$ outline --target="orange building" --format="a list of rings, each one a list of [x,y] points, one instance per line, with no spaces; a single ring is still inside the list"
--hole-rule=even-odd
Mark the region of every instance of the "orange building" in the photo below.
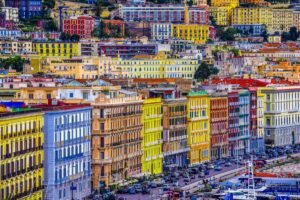
[[[142,106],[143,102],[140,97],[136,96],[128,97],[124,97],[108,98],[104,95],[100,95],[92,104],[93,108],[92,137],[92,154],[93,188],[97,191],[100,187],[100,183],[107,186],[110,185],[120,183],[124,180],[130,177],[136,176],[141,174],[142,167],[141,163],[142,155]]]
[[[296,64],[297,65],[293,65],[289,62],[280,62],[278,65],[274,66],[272,66],[268,69],[266,69],[265,74],[268,77],[275,77],[282,78],[288,81],[293,82],[299,82],[300,80],[300,65]]]
[[[223,92],[218,92],[220,93],[214,93],[210,94],[210,124],[211,156],[211,160],[215,160],[230,156],[229,155],[228,152],[228,100],[227,93]]]

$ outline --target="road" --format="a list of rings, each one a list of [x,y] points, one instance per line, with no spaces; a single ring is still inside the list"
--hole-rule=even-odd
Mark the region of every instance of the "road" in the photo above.
[[[153,189],[150,189],[150,195],[136,194],[117,194],[117,198],[122,197],[128,198],[126,199],[128,200],[150,200],[157,199],[160,195],[159,196],[160,190],[162,188],[157,188]],[[186,184],[190,184],[206,179],[212,180],[214,176],[226,172],[233,170],[238,168],[237,167],[236,165],[233,165],[229,167],[222,167],[224,168],[220,171],[210,170],[210,174],[206,176],[203,178],[199,178],[196,176],[197,177]],[[179,187],[183,187],[186,185],[184,181],[182,181],[186,178],[180,177],[179,180]]]

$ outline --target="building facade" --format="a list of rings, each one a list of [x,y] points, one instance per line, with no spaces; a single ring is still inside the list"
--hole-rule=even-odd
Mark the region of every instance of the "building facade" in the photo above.
[[[172,35],[174,38],[188,40],[192,41],[198,44],[204,44],[209,38],[209,27],[208,25],[204,25],[186,24],[173,24],[172,27]]]
[[[92,36],[92,32],[94,29],[95,24],[94,19],[90,16],[79,16],[77,17],[71,17],[68,19],[64,19],[63,22],[63,32],[67,33],[71,35],[75,34],[80,36],[81,39],[85,39],[93,37]]]
[[[187,145],[187,99],[183,98],[174,98],[172,99],[165,99],[163,103],[163,144],[164,168],[168,166],[184,167],[188,166],[188,155],[189,149]]]
[[[102,95],[100,95],[92,105],[93,107],[93,117],[92,150],[93,151],[92,156],[93,164],[92,162],[93,178],[93,189],[98,190],[102,186],[106,186],[119,183],[123,180],[138,175],[142,172],[142,109],[143,101],[138,96],[109,98]]]
[[[210,102],[210,144],[211,156],[211,160],[216,160],[230,156],[228,154],[228,100],[227,93],[213,93],[215,94],[210,94],[209,98]]]
[[[42,14],[42,0],[5,0],[5,6],[7,7],[11,7],[18,8],[19,12],[19,18],[27,19],[31,18],[35,16],[41,16]]]
[[[44,123],[43,114],[39,109],[14,108],[9,112],[4,112],[0,114],[1,118],[0,119],[0,153],[1,157],[0,162],[0,199],[7,199],[11,198],[18,199],[34,199],[41,200],[43,199],[44,169],[43,160],[44,162],[44,153],[43,149],[44,135],[42,132],[42,128]]]
[[[172,24],[170,23],[153,23],[151,26],[151,36],[153,40],[163,40],[170,39],[172,36]]]
[[[63,42],[33,42],[32,50],[39,56],[44,57],[56,57],[69,58],[80,55],[79,54],[79,51],[80,47],[79,43]],[[1,33],[1,29],[0,31]]]
[[[299,118],[300,111],[299,107],[300,95],[300,88],[297,86],[288,86],[284,87],[272,87],[264,88],[262,92],[265,96],[265,111],[264,115],[265,127],[265,141],[266,147],[276,147],[296,144],[300,144],[300,116]]]
[[[60,199],[69,199],[73,198],[77,199],[89,196],[91,192],[91,112],[91,107],[84,105],[57,105],[57,100],[52,100],[51,105],[36,106],[43,109],[45,113],[44,118],[46,122],[44,128],[45,141],[44,144],[45,158],[44,162],[45,166],[44,197],[45,200]]]
[[[233,91],[228,93],[228,132],[229,139],[228,137],[229,143],[229,155],[232,156],[236,156],[237,154],[238,145],[239,125],[239,94],[237,91]]]
[[[161,98],[150,98],[144,100],[143,105],[142,124],[143,122],[142,137],[143,137],[142,146],[143,153],[142,160],[142,172],[146,174],[161,174],[163,169],[163,159],[162,146],[163,140],[162,133],[163,129],[162,124],[162,102]]]
[[[10,7],[2,7],[1,6],[0,11],[5,13],[5,18],[7,21],[11,20],[17,23],[18,21],[19,23],[19,12],[18,8]]]
[[[209,114],[210,108],[208,94],[204,91],[200,91],[198,92],[193,92],[189,93],[187,97],[188,101],[187,106],[188,133],[188,147],[190,148],[189,157],[189,164],[192,165],[197,165],[197,164],[210,161],[210,122],[210,112]]]

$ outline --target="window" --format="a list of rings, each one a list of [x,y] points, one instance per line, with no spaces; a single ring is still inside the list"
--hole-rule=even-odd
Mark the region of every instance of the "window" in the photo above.
[[[100,130],[103,131],[104,131],[105,128],[104,123],[100,123]]]
[[[100,142],[100,147],[104,147],[104,137],[101,137]]]
[[[105,159],[105,157],[104,152],[100,152],[100,159]]]
[[[34,98],[33,94],[29,94],[29,99],[33,99]]]
[[[269,130],[267,130],[267,136],[270,136],[271,135],[271,131]]]
[[[74,93],[69,93],[69,97],[72,98],[74,97]]]

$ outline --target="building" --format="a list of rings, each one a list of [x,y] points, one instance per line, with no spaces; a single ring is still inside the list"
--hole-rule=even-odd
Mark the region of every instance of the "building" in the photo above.
[[[119,57],[124,58],[131,58],[137,55],[156,55],[158,51],[158,49],[157,44],[153,44],[133,43],[125,43],[121,44],[115,43],[98,43],[97,47],[98,51],[98,55],[101,56]]]
[[[58,40],[60,38],[60,34],[62,33],[59,32],[30,32],[29,34],[32,40],[47,40],[51,39],[54,40]]]
[[[211,0],[211,6],[218,7],[220,7],[225,6],[234,8],[239,6],[239,0]]]
[[[278,32],[282,33],[283,32],[289,32],[291,27],[295,26],[294,21],[294,13],[293,9],[272,9],[273,19],[273,21],[271,31],[274,32]],[[296,27],[298,27],[297,25]]]
[[[17,23],[18,21],[19,23],[19,12],[18,8],[10,7],[0,7],[0,11],[5,13],[5,17],[6,21],[10,21],[11,20]]]
[[[300,86],[294,86],[278,87],[277,86],[264,88],[261,92],[265,95],[264,122],[265,120],[265,141],[266,147],[277,147],[296,144],[300,144],[300,120],[299,116],[300,112],[299,106],[300,96]]]
[[[160,40],[160,41],[164,40],[169,39],[171,38],[173,34],[172,33],[172,24],[170,23],[153,23],[151,26],[151,36],[153,40]]]
[[[225,92],[217,92],[213,91],[213,92],[209,94],[210,116],[210,142],[211,160],[218,160],[229,156],[228,147],[228,100],[227,93]]]
[[[186,17],[188,16],[189,24],[208,24],[209,21],[207,7],[205,6],[193,6],[188,8],[182,4],[124,4],[119,6],[119,16],[126,22],[135,22],[140,21],[152,23],[184,23]]]
[[[143,137],[142,146],[143,155],[142,158],[142,172],[145,174],[151,174],[149,175],[157,174],[161,174],[163,169],[163,159],[162,146],[163,140],[162,133],[163,129],[162,124],[162,102],[161,98],[150,98],[144,100],[143,105],[142,122],[143,126],[142,131],[142,139]]]
[[[42,0],[5,0],[5,6],[8,7],[18,8],[19,12],[19,18],[27,19],[31,18],[35,16],[41,16],[42,14]]]
[[[232,8],[228,6],[219,6],[215,7],[211,6],[210,8],[209,6],[209,12],[211,17],[216,20],[216,24],[222,26],[229,26],[231,24],[231,20]]]
[[[238,147],[239,123],[239,94],[237,91],[233,91],[228,93],[228,133],[229,139],[228,137],[229,145],[229,154],[231,157],[236,156],[237,156]]]
[[[109,98],[102,94],[96,99],[95,103],[92,103],[93,109],[93,117],[92,150],[93,187],[94,190],[98,190],[102,186],[107,186],[119,183],[128,178],[140,175],[142,171],[142,141],[146,136],[142,134],[142,114],[143,100],[138,96],[133,96],[129,97],[121,96],[113,97]],[[154,165],[156,172],[161,173],[161,166],[157,165]]]
[[[273,17],[272,9],[267,7],[262,7],[256,6],[258,7],[242,7],[234,8],[233,11],[232,15],[232,19],[231,23],[235,25],[248,24],[246,25],[253,24],[261,24],[265,25],[268,31],[272,31]]]
[[[44,153],[43,148],[44,136],[42,129],[44,123],[43,114],[39,109],[23,108],[23,103],[3,103],[2,101],[1,106],[7,107],[11,111],[5,111],[0,113],[0,128],[1,132],[0,147],[0,157],[1,155],[0,164],[1,165],[0,172],[0,199],[7,199],[11,198],[16,199],[32,199],[43,200],[44,171],[44,167],[43,163],[44,159]]]
[[[209,27],[208,25],[204,25],[186,24],[173,24],[172,27],[172,31],[173,37],[178,39],[189,40],[194,42],[198,44],[204,44],[209,38]]]
[[[189,157],[189,163],[191,166],[201,163],[210,161],[210,108],[210,104],[207,92],[203,91],[197,92],[190,92],[187,97],[188,101],[187,106],[188,134],[188,147],[190,148]]]
[[[163,142],[164,170],[168,167],[176,166],[181,167],[185,167],[189,165],[188,155],[189,149],[187,145],[187,98],[172,98],[170,99],[164,99],[163,104]]]
[[[238,30],[243,34],[254,36],[259,36],[263,34],[265,31],[266,33],[266,29],[265,25],[261,24],[241,24],[237,25],[233,25],[233,29],[234,28]]]
[[[257,120],[256,127],[256,134],[254,138],[253,138],[252,136],[252,140],[255,139],[254,145],[253,145],[252,146],[251,149],[255,149],[256,152],[264,152],[265,150],[265,142],[264,135],[265,137],[264,129],[265,125],[264,116],[264,107],[265,97],[260,88],[256,88],[257,94],[257,103],[256,122]],[[252,142],[252,144],[254,143]]]
[[[33,42],[32,50],[39,56],[42,57],[54,57],[69,58],[80,55],[79,54],[80,47],[79,43],[67,42]],[[1,34],[1,29],[0,32]]]
[[[270,66],[266,69],[263,73],[265,76],[270,78],[279,77],[284,79],[288,81],[298,83],[300,79],[300,65],[296,64],[294,64],[294,65],[289,62],[280,62],[278,65]]]
[[[235,155],[242,155],[250,153],[250,94],[248,90],[239,90],[239,131],[236,139],[236,145],[235,147],[236,151]]]
[[[10,30],[2,28],[0,30],[0,38],[12,38],[10,39],[20,38],[22,36],[22,32],[19,30]]]
[[[57,89],[55,85],[44,86],[42,82],[41,85],[24,87],[25,88],[20,88],[17,92],[15,98],[14,97],[13,101],[25,102],[27,104],[46,104],[48,101],[48,99],[56,98],[57,96]]]
[[[45,157],[44,163],[45,173],[45,179],[43,184],[44,188],[44,199],[48,200],[53,199],[58,199],[83,198],[89,196],[91,192],[91,120],[91,107],[81,104],[67,105],[54,99],[50,99],[48,104],[33,106],[34,107],[42,109],[44,112],[44,121],[48,122],[43,126],[45,144],[43,144]]]
[[[45,71],[52,74],[62,77],[66,78],[81,79],[96,79],[100,77],[100,75],[104,75],[105,74],[100,71],[102,71],[99,66],[100,62],[100,58],[98,57],[77,57],[79,58],[59,59],[48,59],[49,66],[45,70]]]
[[[6,24],[5,13],[4,12],[0,12],[0,27],[5,28],[6,28]]]
[[[18,55],[27,54],[31,54],[32,52],[32,43],[31,41],[17,40],[8,40],[4,39],[6,40],[0,40],[0,53],[3,54],[12,55],[16,54]]]
[[[63,32],[67,33],[71,35],[75,35],[73,34],[79,35],[81,39],[91,38],[92,36],[92,32],[94,29],[95,24],[94,19],[90,16],[77,16],[75,17],[71,17],[68,19],[64,19],[63,22]]]

